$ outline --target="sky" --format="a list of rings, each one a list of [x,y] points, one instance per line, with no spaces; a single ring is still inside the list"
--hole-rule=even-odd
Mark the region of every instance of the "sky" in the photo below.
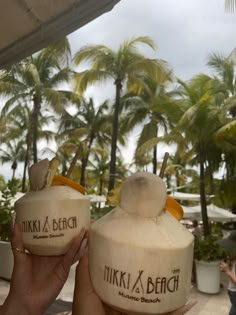
[[[216,52],[228,56],[236,46],[236,14],[225,13],[224,0],[121,0],[111,11],[101,16],[68,36],[73,54],[85,45],[98,44],[103,44],[108,46],[113,49],[117,49],[124,40],[139,36],[149,36],[154,40],[158,47],[156,52],[146,49],[141,51],[148,57],[164,59],[170,66],[174,72],[174,74],[182,79],[187,80],[193,76],[201,72],[210,73],[210,69],[206,65],[209,54]],[[107,98],[111,98],[114,94],[114,84],[110,84],[97,86],[89,89],[87,95],[93,97],[98,104]],[[129,163],[131,158],[137,133],[130,136],[129,150],[125,150],[124,155]],[[1,171],[5,176],[9,177],[9,167],[4,166]],[[162,155],[166,148],[161,148],[160,153]]]
[[[89,44],[104,44],[115,49],[125,40],[137,36],[149,36],[155,41],[158,47],[158,51],[154,54],[149,50],[145,51],[148,56],[152,56],[166,60],[173,69],[175,74],[183,79],[188,79],[192,76],[200,72],[208,70],[206,66],[207,59],[210,53],[215,52],[219,52],[227,56],[236,46],[235,36],[236,34],[236,14],[226,13],[224,7],[224,0],[121,0],[111,11],[101,16],[79,30],[68,36],[71,44],[73,53],[79,50],[80,47]]]

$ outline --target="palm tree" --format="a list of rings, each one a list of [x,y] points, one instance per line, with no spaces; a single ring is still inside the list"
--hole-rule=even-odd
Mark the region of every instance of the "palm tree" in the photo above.
[[[206,237],[210,233],[208,220],[205,184],[205,165],[210,159],[209,151],[210,153],[217,144],[216,137],[217,133],[226,121],[225,117],[223,116],[220,108],[215,105],[215,100],[213,91],[213,82],[210,77],[203,75],[198,75],[189,82],[187,83],[179,80],[179,83],[182,89],[184,106],[186,106],[186,111],[183,115],[178,125],[179,130],[183,132],[185,138],[191,149],[195,152],[196,158],[200,168],[200,178],[199,187],[201,199],[201,207],[204,230],[204,234]]]
[[[0,143],[4,142],[5,141],[5,137],[7,130],[7,117],[1,117],[0,115]]]
[[[139,53],[137,46],[141,44],[148,46],[153,49],[155,49],[155,43],[148,37],[138,37],[125,41],[119,48],[117,52],[103,45],[87,46],[80,49],[75,55],[74,60],[76,65],[80,65],[84,61],[90,61],[92,64],[90,69],[81,72],[75,75],[78,89],[82,92],[87,88],[88,84],[91,84],[97,81],[99,82],[112,79],[116,88],[113,119],[112,126],[113,124],[112,135],[110,169],[108,190],[110,190],[114,187],[116,170],[116,155],[119,124],[119,116],[121,112],[120,101],[122,91],[128,84],[138,84],[140,81],[139,76],[142,74],[148,73],[150,77],[155,78],[166,73],[165,63],[162,60],[146,58],[143,54]]]
[[[8,120],[7,129],[8,127],[7,138],[8,140],[12,139],[18,141],[22,141],[23,146],[22,147],[24,158],[23,157],[24,162],[22,182],[22,192],[26,192],[26,177],[27,169],[30,163],[33,160],[32,143],[31,112],[30,108],[25,104],[19,104],[7,113]],[[50,122],[54,121],[54,117],[49,115],[44,114],[40,113],[39,118],[38,124],[39,128],[38,137],[39,139],[43,139],[47,141],[51,140],[54,136],[53,132],[45,129],[45,126],[48,126]]]
[[[127,115],[127,120],[125,123],[127,128],[131,129],[135,126],[143,123],[144,125],[137,141],[137,147],[135,153],[135,161],[141,163],[145,162],[145,158],[148,164],[150,164],[148,158],[150,150],[152,150],[152,157],[153,173],[157,174],[157,143],[164,137],[160,137],[160,132],[161,130],[163,135],[169,133],[180,117],[182,113],[177,101],[172,98],[172,92],[167,92],[166,88],[170,81],[167,77],[162,80],[155,81],[148,78],[143,78],[144,82],[143,87],[136,89],[132,87],[132,91],[141,96],[137,97],[131,97],[126,100],[129,104],[129,112]]]
[[[0,78],[0,94],[8,98],[2,110],[3,115],[22,102],[32,106],[31,114],[32,142],[34,163],[36,163],[38,158],[37,143],[39,135],[39,116],[43,106],[51,108],[55,113],[61,113],[66,102],[69,92],[61,91],[58,88],[61,83],[68,82],[70,75],[70,70],[65,59],[68,60],[70,53],[70,48],[67,39],[61,41],[46,48],[35,55],[29,57],[17,64],[6,70],[2,70]]]
[[[216,74],[214,77],[216,81],[215,86],[217,87],[216,92],[221,92],[220,95],[222,96],[220,100],[221,101],[235,94],[236,88],[234,65],[234,61],[229,58],[224,57],[222,54],[217,53],[213,53],[208,56],[210,57],[209,58],[207,64]]]
[[[109,155],[107,151],[103,150],[103,151],[94,154],[94,157],[92,162],[90,163],[92,167],[92,169],[89,176],[93,178],[94,180],[94,186],[97,187],[97,191],[96,191],[98,195],[104,195],[106,194],[105,187],[107,186],[109,171]]]
[[[221,129],[218,134],[219,141],[224,140],[224,144],[226,143],[223,148],[224,150],[224,160],[226,167],[226,175],[224,181],[229,181],[231,186],[234,181],[233,187],[235,185],[236,165],[235,159],[236,153],[236,145],[235,141],[236,133],[236,85],[235,64],[235,60],[230,57],[225,58],[222,54],[214,53],[209,56],[208,66],[212,68],[215,74],[214,79],[214,88],[216,92],[220,96],[218,102],[218,106],[220,106],[225,113],[229,119],[228,124]],[[228,204],[233,212],[236,213],[236,202],[233,193],[232,198],[231,204]],[[225,188],[229,185],[225,183]]]
[[[92,147],[93,147],[95,143],[100,144],[104,147],[107,142],[110,143],[110,139],[108,126],[110,125],[110,118],[107,113],[108,109],[108,104],[106,101],[100,105],[101,106],[96,107],[91,97],[88,102],[85,99],[81,100],[75,104],[77,112],[72,115],[66,110],[62,116],[59,131],[63,134],[67,134],[68,136],[79,133],[83,136],[84,134],[84,140],[80,142],[83,147],[80,147],[81,151],[80,155],[81,159],[81,168],[80,181],[81,185],[85,186],[85,173]]]
[[[32,139],[31,129],[31,125],[30,121],[31,115],[30,109],[25,105],[26,106],[19,104],[11,110],[7,115],[8,119],[8,140],[11,139],[16,139],[18,142],[20,138],[21,139],[24,158],[23,156],[24,164],[22,182],[22,192],[26,192],[26,178],[27,168],[31,159],[32,155],[31,146],[32,148],[31,137]]]
[[[4,148],[0,148],[0,159],[2,163],[11,163],[12,173],[12,179],[16,178],[15,177],[15,173],[18,165],[19,160],[21,163],[23,160],[24,155],[24,151],[23,147],[24,143],[21,139],[21,141],[9,141],[5,146],[5,150]]]

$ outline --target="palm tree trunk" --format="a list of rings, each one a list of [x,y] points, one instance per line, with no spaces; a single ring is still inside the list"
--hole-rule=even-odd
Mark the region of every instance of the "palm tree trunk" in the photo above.
[[[12,168],[13,170],[12,177],[12,181],[15,177],[16,168]]]
[[[103,176],[101,176],[99,180],[99,195],[101,196],[103,193]]]
[[[205,181],[204,162],[204,156],[202,152],[200,150],[199,154],[200,162],[200,197],[201,209],[203,224],[204,235],[206,238],[209,234],[210,236],[210,231],[208,219],[207,208],[206,202],[205,185]]]
[[[37,94],[35,93],[33,98],[34,106],[32,114],[32,121],[31,119],[32,127],[33,147],[33,157],[34,163],[37,163],[38,160],[37,155],[37,150],[38,132],[38,120],[40,109],[41,97]]]
[[[26,152],[26,154],[24,164],[23,174],[22,183],[22,193],[25,193],[26,191],[26,172],[28,164],[28,157]]]
[[[210,190],[209,194],[211,195],[214,194],[215,188],[214,182],[214,178],[212,168],[210,160],[209,162],[209,174],[210,186]]]
[[[85,151],[85,156],[83,157],[82,158],[81,169],[80,184],[85,187],[85,174],[88,162],[90,150],[91,149],[94,138],[93,134],[92,136],[91,134],[89,144],[86,150],[86,147],[85,150],[86,152],[87,150],[87,154]]]
[[[157,148],[156,145],[153,149],[153,174],[157,174]]]
[[[153,165],[153,174],[157,174],[157,145],[155,145],[153,149],[153,157],[152,161]],[[154,137],[157,137],[158,139],[158,128],[156,124],[155,130],[156,129],[154,133]]]
[[[83,186],[85,186],[85,172],[87,164],[88,159],[87,155],[87,153],[85,157],[82,157],[81,162],[81,171],[80,180],[80,184]]]
[[[26,192],[26,173],[29,161],[29,154],[30,142],[30,138],[29,133],[28,131],[26,138],[26,148],[24,164],[23,174],[22,183],[22,191],[23,193]]]
[[[113,118],[112,140],[111,145],[110,164],[109,181],[108,187],[108,191],[112,190],[114,188],[115,184],[116,163],[116,156],[117,142],[118,134],[119,120],[120,100],[121,91],[122,87],[122,83],[120,79],[116,79],[115,83],[116,87],[116,93],[115,108]]]

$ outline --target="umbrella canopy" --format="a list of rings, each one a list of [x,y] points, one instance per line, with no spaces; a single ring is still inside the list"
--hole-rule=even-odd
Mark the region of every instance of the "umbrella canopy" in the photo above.
[[[210,220],[218,222],[223,222],[236,221],[236,215],[233,214],[227,210],[220,208],[212,204],[211,204],[207,206],[207,208],[208,216]],[[191,207],[181,206],[183,207],[184,213],[183,219],[194,219],[201,220],[201,206],[199,205]]]
[[[181,192],[173,192],[169,195],[175,199],[180,200],[199,201],[200,201],[200,194],[185,193]],[[213,195],[207,196],[205,197],[208,199],[214,197]]]
[[[104,195],[100,195],[90,194],[92,195],[87,195],[88,199],[89,198],[91,203],[105,203],[106,201],[106,197]]]
[[[0,3],[0,31],[1,35],[0,46],[0,68],[10,65],[26,57],[47,46],[52,42],[60,39],[98,17],[102,14],[112,9],[120,0],[26,0],[2,0]]]

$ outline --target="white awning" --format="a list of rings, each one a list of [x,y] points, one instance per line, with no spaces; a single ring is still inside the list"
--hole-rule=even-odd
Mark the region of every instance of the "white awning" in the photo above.
[[[236,221],[236,215],[225,209],[221,208],[218,207],[212,204],[208,205],[207,206],[207,211],[209,219],[213,221],[220,222]],[[201,206],[199,205],[191,207],[183,206],[184,214],[183,219],[193,219],[202,220],[201,213]]]
[[[1,0],[0,5],[0,69],[18,61],[27,56],[28,56],[45,47],[51,43],[62,38],[106,12],[111,10],[120,0]]]

